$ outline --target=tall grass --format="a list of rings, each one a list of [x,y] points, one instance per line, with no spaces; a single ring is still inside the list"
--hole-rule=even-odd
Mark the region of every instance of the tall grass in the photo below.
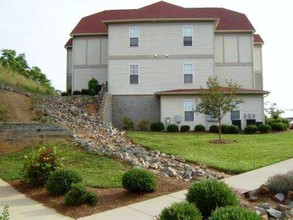
[[[36,94],[45,95],[50,95],[54,94],[54,90],[45,86],[38,84],[34,81],[24,76],[14,72],[4,67],[0,64],[0,84],[3,84],[9,86],[28,92]]]

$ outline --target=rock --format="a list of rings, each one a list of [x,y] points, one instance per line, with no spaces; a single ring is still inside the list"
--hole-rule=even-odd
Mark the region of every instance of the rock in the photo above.
[[[179,156],[176,156],[175,159],[176,160],[183,163],[185,162],[185,159]]]
[[[254,210],[259,212],[261,216],[262,215],[267,214],[266,210],[263,208],[256,206],[253,207]]]
[[[275,209],[269,208],[271,209],[268,209],[266,210],[270,218],[271,217],[276,218],[276,219],[280,219],[282,216],[282,212],[279,211]]]
[[[285,211],[291,209],[287,206],[282,204],[277,204],[276,209],[280,211]]]
[[[263,184],[264,185],[261,185],[257,191],[258,194],[263,195],[267,194],[269,191],[269,190],[267,186]]]
[[[270,203],[261,203],[263,204],[259,205],[259,207],[264,209],[267,210],[271,208]]]
[[[170,177],[176,177],[177,175],[177,174],[176,170],[170,167],[167,167],[165,171]]]
[[[293,200],[293,191],[288,191],[287,194],[287,199],[292,200]]]
[[[293,209],[292,211],[286,210],[282,212],[282,214],[281,219],[293,219]]]
[[[185,171],[183,175],[183,179],[190,180],[192,179],[192,171]]]
[[[248,197],[248,201],[253,202],[257,201],[259,198],[257,196],[253,195],[249,198]]]
[[[154,164],[150,164],[149,167],[153,169],[158,169],[159,167],[160,166],[156,163],[152,163]]]
[[[196,175],[201,176],[205,175],[206,173],[203,169],[199,169],[196,171]]]
[[[282,193],[278,193],[274,195],[273,198],[275,201],[280,202],[284,201],[285,197],[286,196]]]
[[[289,208],[292,209],[293,209],[293,202],[290,202],[288,205]]]

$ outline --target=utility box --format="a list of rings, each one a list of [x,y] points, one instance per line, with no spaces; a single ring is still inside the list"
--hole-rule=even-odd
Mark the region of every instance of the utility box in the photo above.
[[[166,127],[171,124],[171,118],[170,117],[166,117],[165,119],[165,123]]]
[[[175,119],[176,123],[179,123],[177,124],[181,123],[182,119],[181,115],[175,115]]]

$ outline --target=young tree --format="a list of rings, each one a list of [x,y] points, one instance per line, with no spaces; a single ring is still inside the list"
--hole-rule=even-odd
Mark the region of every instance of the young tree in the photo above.
[[[265,110],[267,114],[268,114],[270,118],[276,119],[281,117],[281,115],[285,112],[281,109],[277,108],[277,104],[272,102],[267,102],[265,103],[266,107]]]
[[[218,120],[219,130],[219,141],[221,141],[221,133],[222,135],[221,127],[222,123],[221,122],[224,116],[229,112],[236,109],[237,105],[244,102],[241,98],[237,98],[236,93],[240,89],[240,85],[231,81],[226,81],[226,87],[221,87],[217,77],[209,77],[207,83],[207,89],[202,88],[202,92],[199,95],[197,102],[198,104],[196,105],[195,112],[210,115]]]

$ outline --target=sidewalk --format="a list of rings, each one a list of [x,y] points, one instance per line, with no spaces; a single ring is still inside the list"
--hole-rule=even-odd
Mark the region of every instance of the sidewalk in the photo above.
[[[160,213],[163,208],[168,206],[175,202],[182,201],[185,199],[185,194],[187,193],[187,189],[182,191],[178,192],[167,195],[149,200],[137,203],[127,206],[92,215],[87,217],[82,218],[79,220],[92,220],[96,219],[111,220],[154,220]],[[241,191],[247,191],[255,189],[266,182],[267,178],[273,175],[280,173],[284,173],[288,171],[293,169],[293,158],[285,161],[262,168],[242,174],[231,177],[224,180],[229,186],[237,189],[241,189]]]
[[[104,212],[81,218],[80,220],[135,220],[154,220],[160,213],[163,208],[175,202],[184,201],[187,190],[182,191],[159,197],[141,202]],[[0,179],[0,212],[2,212],[2,207],[7,203],[9,206],[10,219],[33,220],[47,220],[72,219],[58,213],[52,209],[33,201],[17,191],[7,183]],[[267,178],[273,175],[286,172],[293,169],[293,158],[285,161],[249,172],[231,177],[224,180],[228,185],[234,188],[239,189],[243,191],[247,191],[255,189],[266,182]]]
[[[72,218],[64,216],[58,213],[54,210],[43,205],[31,199],[20,193],[12,187],[6,182],[0,179],[0,213],[1,215],[4,205],[9,205],[9,215],[10,219],[21,220],[68,220]]]

